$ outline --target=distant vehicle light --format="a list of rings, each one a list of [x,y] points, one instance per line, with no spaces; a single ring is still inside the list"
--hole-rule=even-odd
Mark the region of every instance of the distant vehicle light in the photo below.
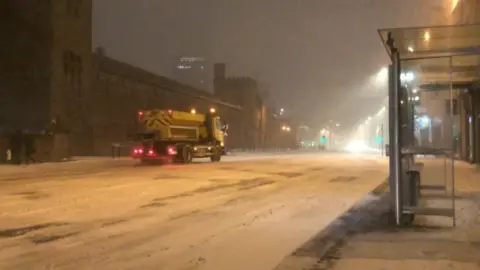
[[[214,108],[210,108],[210,113],[212,113],[212,114],[216,112],[216,109]]]
[[[191,109],[191,112],[190,110],[191,114],[196,114],[196,109],[192,108],[194,109]]]
[[[143,153],[143,149],[141,148],[134,148],[132,151],[134,156],[142,155]]]
[[[168,111],[169,116],[170,115],[174,112],[170,109]]]

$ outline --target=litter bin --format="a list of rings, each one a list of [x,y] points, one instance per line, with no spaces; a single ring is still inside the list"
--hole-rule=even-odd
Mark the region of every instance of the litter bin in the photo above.
[[[112,158],[115,159],[120,157],[121,153],[121,146],[122,145],[114,143],[116,144],[112,144],[111,149]]]

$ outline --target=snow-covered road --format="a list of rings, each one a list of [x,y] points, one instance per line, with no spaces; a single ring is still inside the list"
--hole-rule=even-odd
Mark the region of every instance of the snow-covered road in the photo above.
[[[175,269],[255,270],[273,269],[281,260],[340,215],[386,179],[387,161],[379,157],[366,157],[337,154],[298,154],[257,157],[231,158],[230,162],[192,164],[187,166],[180,165],[156,166],[131,166],[128,162],[109,170],[96,169],[80,174],[69,175],[67,168],[60,174],[43,174],[42,178],[17,179],[0,177],[0,269]]]

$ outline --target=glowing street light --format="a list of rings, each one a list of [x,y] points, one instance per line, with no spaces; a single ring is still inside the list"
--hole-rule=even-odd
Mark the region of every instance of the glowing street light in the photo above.
[[[412,46],[408,46],[407,50],[410,52],[414,52],[414,48]]]
[[[291,131],[291,127],[286,125],[284,125],[281,127],[282,131],[289,132]]]
[[[413,72],[408,72],[404,73],[401,73],[400,77],[401,81],[406,82],[410,82],[414,80],[415,78],[415,76]]]
[[[418,89],[417,88],[413,88],[412,90],[412,94],[413,92],[414,94],[418,92]]]
[[[424,34],[424,37],[425,41],[429,41],[430,39],[430,34],[427,30]]]

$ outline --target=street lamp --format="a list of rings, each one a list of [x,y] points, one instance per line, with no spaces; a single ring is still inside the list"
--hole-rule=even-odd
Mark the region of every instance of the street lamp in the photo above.
[[[284,125],[281,127],[282,131],[289,132],[291,131],[291,127],[286,125]]]
[[[427,30],[424,34],[424,37],[425,41],[429,41],[430,39],[430,34]]]

